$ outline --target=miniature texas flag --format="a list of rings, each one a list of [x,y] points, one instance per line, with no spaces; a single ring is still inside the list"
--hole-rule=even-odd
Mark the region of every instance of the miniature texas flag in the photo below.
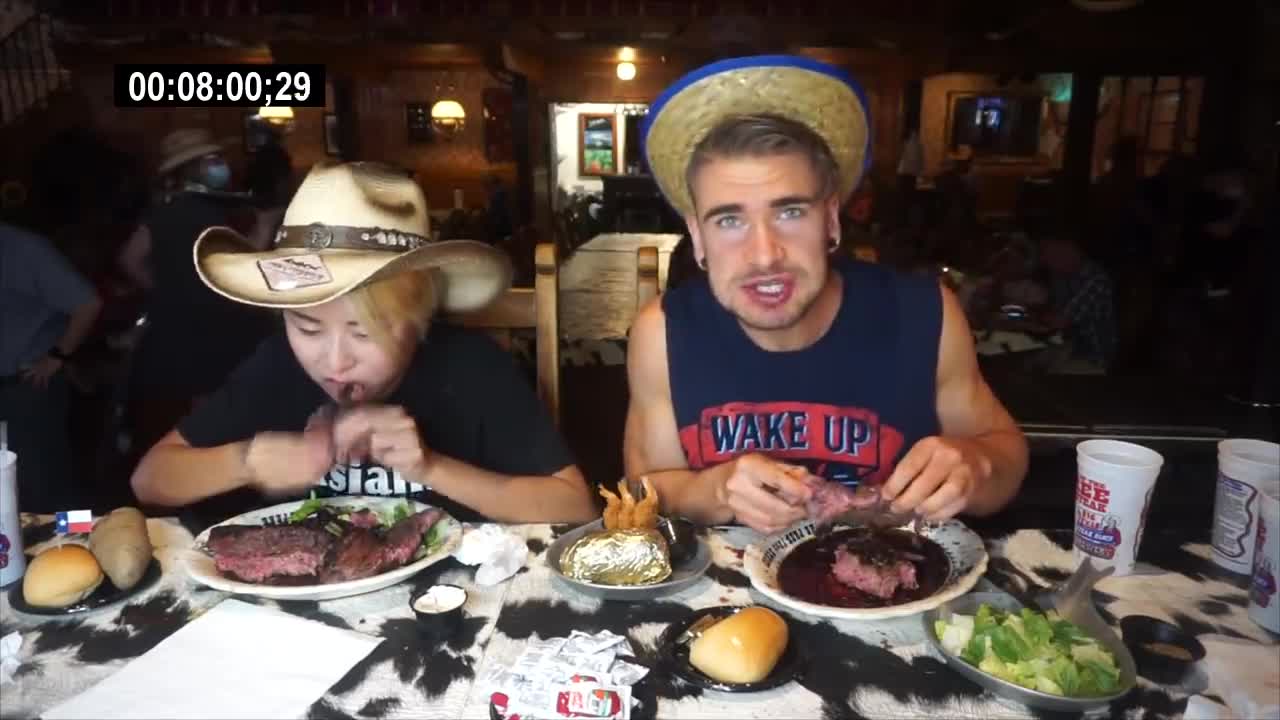
[[[91,510],[77,510],[56,513],[56,534],[88,533],[92,531],[93,523]]]

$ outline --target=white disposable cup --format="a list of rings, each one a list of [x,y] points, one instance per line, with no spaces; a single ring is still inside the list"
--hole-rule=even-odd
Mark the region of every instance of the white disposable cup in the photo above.
[[[1278,584],[1277,574],[1280,570],[1280,485],[1273,485],[1262,493],[1259,503],[1260,510],[1255,543],[1248,613],[1251,619],[1259,625],[1275,633],[1280,633],[1280,598],[1277,594]]]
[[[1233,572],[1249,575],[1252,571],[1254,547],[1260,499],[1264,492],[1280,485],[1280,445],[1266,441],[1246,439],[1228,439],[1219,443],[1217,486],[1215,497],[1212,537],[1212,558],[1218,565]]]
[[[1087,557],[1099,568],[1114,567],[1114,575],[1127,575],[1133,572],[1155,483],[1163,464],[1163,457],[1151,449],[1128,442],[1098,439],[1081,442],[1077,446],[1077,486],[1074,543],[1077,564]]]
[[[17,454],[10,450],[0,451],[0,586],[6,586],[20,579],[24,574],[26,567],[18,510],[17,465]]]

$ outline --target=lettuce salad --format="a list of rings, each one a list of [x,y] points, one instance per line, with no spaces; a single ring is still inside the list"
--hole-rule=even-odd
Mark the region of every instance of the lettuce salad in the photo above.
[[[936,620],[934,630],[943,648],[984,672],[1026,688],[1064,697],[1094,697],[1118,692],[1120,672],[1113,655],[1074,624],[1061,618],[1054,610],[1042,613],[1025,608],[1018,613],[1005,612],[983,603],[975,615],[953,614],[949,621]]]

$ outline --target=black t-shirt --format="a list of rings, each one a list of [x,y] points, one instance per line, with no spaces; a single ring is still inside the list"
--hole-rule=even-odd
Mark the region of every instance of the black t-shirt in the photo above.
[[[513,357],[482,333],[435,322],[416,353],[400,385],[384,403],[401,406],[416,421],[426,448],[479,468],[508,475],[549,475],[576,463],[548,414]],[[283,328],[267,338],[222,386],[179,423],[177,431],[194,447],[209,447],[245,440],[263,431],[301,432],[314,411],[332,400],[306,374],[290,348]],[[351,495],[407,496],[442,507],[466,522],[485,519],[475,511],[404,478],[398,471],[373,464],[335,466],[316,482],[316,496]],[[257,493],[241,491],[205,504],[198,514],[224,516],[273,503]]]

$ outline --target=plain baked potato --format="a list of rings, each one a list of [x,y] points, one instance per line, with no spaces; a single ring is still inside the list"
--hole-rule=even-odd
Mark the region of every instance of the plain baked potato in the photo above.
[[[122,507],[97,520],[89,538],[89,548],[106,574],[119,590],[128,590],[138,583],[152,560],[152,547],[147,528],[145,516],[138,509],[131,507]]]

